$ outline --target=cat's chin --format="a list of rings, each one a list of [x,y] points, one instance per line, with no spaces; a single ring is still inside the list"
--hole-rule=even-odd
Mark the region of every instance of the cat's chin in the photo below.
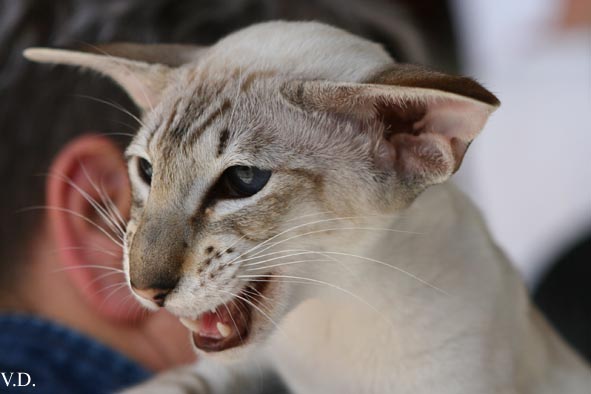
[[[180,318],[180,320],[191,332],[193,344],[197,350],[208,352],[220,352],[248,345],[252,342],[254,334],[260,330],[261,321],[260,317],[255,315],[270,307],[263,302],[267,299],[265,295],[272,283],[264,281],[250,282],[235,296],[229,301],[201,314],[195,319]]]

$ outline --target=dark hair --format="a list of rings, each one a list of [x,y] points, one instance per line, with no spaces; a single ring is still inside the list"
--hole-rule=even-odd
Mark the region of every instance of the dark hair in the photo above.
[[[589,263],[591,255],[591,229],[588,229],[578,241],[566,249],[548,268],[543,274],[533,292],[535,302],[549,321],[565,340],[585,358],[587,362],[591,362],[591,293],[589,289],[589,278],[591,274],[591,267]]]
[[[4,59],[0,65],[0,174],[2,181],[2,194],[0,200],[0,278],[15,278],[9,271],[25,260],[25,243],[34,236],[40,220],[40,214],[16,214],[21,208],[42,204],[44,200],[44,176],[53,158],[66,143],[83,132],[131,132],[136,126],[128,115],[107,105],[81,97],[90,96],[116,103],[135,113],[133,105],[121,90],[107,80],[61,67],[42,66],[26,62],[21,55],[23,49],[32,46],[68,47],[108,41],[167,42],[210,44],[231,31],[262,20],[276,19],[321,20],[381,42],[395,57],[404,61],[425,62],[419,38],[407,16],[389,1],[369,0],[317,0],[281,1],[275,0],[111,0],[0,0],[0,59]]]

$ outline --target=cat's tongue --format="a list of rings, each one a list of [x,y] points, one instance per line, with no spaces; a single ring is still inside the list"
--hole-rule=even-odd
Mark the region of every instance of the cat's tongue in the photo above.
[[[192,331],[193,341],[196,347],[206,351],[220,351],[240,344],[245,337],[248,330],[249,318],[243,318],[233,319],[233,315],[244,316],[239,314],[238,304],[230,303],[226,306],[222,306],[213,311],[208,311],[201,314],[197,319],[193,320],[182,318],[180,319],[183,324]]]
[[[253,315],[253,307],[260,299],[249,295],[253,293],[262,295],[266,287],[266,282],[257,283],[244,289],[241,295],[235,297],[231,300],[217,306],[217,308],[204,312],[194,320],[183,318],[179,319],[185,326],[191,330],[194,345],[198,348],[205,351],[210,352],[220,351],[245,344],[248,340],[250,332]],[[251,297],[253,301],[248,301],[246,297]]]
[[[181,322],[188,328],[196,334],[202,337],[214,339],[220,339],[229,337],[234,331],[230,325],[225,322],[224,316],[220,313],[216,311],[208,311],[199,316],[197,320],[181,319]]]
[[[198,332],[198,334],[204,337],[217,338],[224,338],[229,336],[233,331],[230,325],[223,321],[221,313],[208,311],[204,313],[200,316],[199,321],[200,326]]]

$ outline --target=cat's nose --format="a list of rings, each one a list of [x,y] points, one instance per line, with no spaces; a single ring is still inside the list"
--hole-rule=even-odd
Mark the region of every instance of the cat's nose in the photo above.
[[[143,288],[143,289],[136,288],[132,282],[131,286],[134,292],[141,297],[156,304],[156,305],[163,308],[165,301],[166,297],[169,295],[176,285],[163,287],[163,286]]]

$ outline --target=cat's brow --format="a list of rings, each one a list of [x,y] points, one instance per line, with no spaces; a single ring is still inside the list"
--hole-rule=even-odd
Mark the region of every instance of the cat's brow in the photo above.
[[[223,116],[228,110],[234,107],[233,101],[226,97],[221,102],[219,97],[229,84],[237,79],[241,79],[238,85],[238,95],[246,93],[250,90],[256,80],[274,77],[277,73],[271,70],[253,71],[243,78],[239,78],[239,70],[234,70],[230,77],[220,81],[216,85],[210,85],[203,80],[206,75],[202,69],[201,72],[191,74],[191,81],[195,90],[194,97],[200,99],[200,105],[194,100],[189,101],[184,109],[182,100],[178,98],[171,107],[170,112],[160,126],[153,130],[148,137],[147,146],[151,146],[152,141],[156,135],[165,133],[165,137],[167,155],[172,154],[175,148],[184,140],[183,146],[191,146],[197,143],[199,139],[219,117]],[[229,128],[223,128],[220,132],[216,152],[218,156],[222,155],[228,144],[230,133]],[[192,125],[195,121],[199,121],[197,126]],[[208,111],[208,107],[213,108]],[[203,120],[199,119],[204,116]]]
[[[165,122],[160,124],[149,133],[146,143],[146,145],[149,149],[154,138],[158,133],[159,130],[168,130],[171,128],[175,118],[178,112],[178,108],[181,100],[181,98],[178,98],[173,105],[172,109]]]
[[[231,107],[231,103],[229,99],[224,99],[222,103],[218,105],[215,109],[210,112],[206,119],[203,120],[201,124],[192,131],[190,135],[187,136],[189,146],[195,143],[215,120],[217,118],[221,116]]]
[[[176,100],[171,109],[166,121],[154,130],[149,137],[148,144],[151,142],[155,135],[160,134],[159,131],[166,133],[166,141],[171,147],[180,145],[182,139],[188,147],[195,144],[200,137],[218,117],[222,116],[231,105],[231,101],[226,98],[221,101],[221,104],[208,112],[207,109],[220,102],[218,98],[232,81],[231,77],[214,86],[207,84],[202,78],[197,81],[192,81],[194,85],[187,90],[194,90],[193,99],[186,102],[186,108],[181,108],[183,103],[180,98]],[[206,113],[208,114],[204,120],[197,126],[191,126],[195,121],[199,121],[201,116]],[[203,71],[197,75],[203,77]],[[179,113],[183,115],[177,117]],[[178,118],[177,122],[173,121]]]

